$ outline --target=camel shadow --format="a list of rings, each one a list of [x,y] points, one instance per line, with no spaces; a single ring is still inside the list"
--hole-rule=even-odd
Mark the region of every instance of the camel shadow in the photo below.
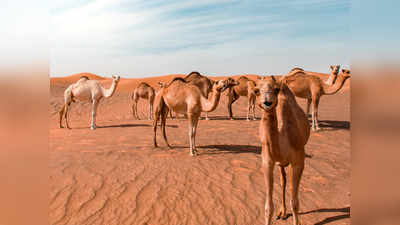
[[[350,122],[348,121],[344,121],[326,120],[319,120],[319,124],[320,128],[330,128],[328,129],[323,129],[323,131],[334,130],[349,130],[350,128]],[[310,124],[312,123],[312,120],[309,120]]]
[[[97,126],[97,128],[115,128],[130,127],[148,127],[152,125],[146,124],[116,124],[114,125],[109,125],[101,126]]]
[[[338,212],[345,213],[345,214],[334,216],[328,217],[314,224],[315,225],[322,225],[326,224],[343,219],[351,218],[350,217],[350,207],[346,207],[342,208],[333,208],[329,209],[325,208],[313,210],[306,212],[299,212],[299,215],[303,215],[313,213],[333,212]],[[292,216],[292,215],[290,212],[285,219],[285,220]]]
[[[207,145],[205,146],[199,146],[197,147],[203,149],[207,148],[211,150],[207,150],[207,152],[203,152],[202,154],[210,154],[208,155],[217,154],[234,153],[232,154],[248,153],[261,154],[261,146],[241,145]]]
[[[227,116],[209,116],[209,119],[212,120],[232,120]],[[247,120],[247,118],[245,117],[233,117],[233,120]],[[256,117],[256,120],[260,120],[260,118]],[[251,116],[250,122],[251,121],[253,121]],[[205,117],[202,117],[203,121]]]

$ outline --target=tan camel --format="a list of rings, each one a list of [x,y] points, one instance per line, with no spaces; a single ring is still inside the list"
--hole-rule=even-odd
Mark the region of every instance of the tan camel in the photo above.
[[[149,120],[153,119],[152,118],[153,110],[153,106],[155,94],[154,88],[152,87],[148,84],[144,82],[141,82],[134,90],[132,93],[131,98],[134,101],[132,105],[132,109],[134,118],[140,120],[140,119],[137,112],[137,105],[140,98],[147,99],[149,102]]]
[[[300,106],[296,103],[295,97],[286,84],[277,82],[273,76],[269,76],[257,81],[257,85],[254,91],[257,98],[257,103],[262,111],[262,118],[260,124],[260,138],[262,145],[262,165],[266,186],[265,221],[265,225],[270,225],[274,211],[273,198],[273,173],[275,164],[279,166],[282,190],[282,201],[280,210],[277,216],[278,219],[287,219],[285,198],[286,192],[286,176],[285,167],[289,166],[290,176],[290,180],[291,206],[293,214],[293,225],[300,225],[298,216],[299,204],[298,194],[300,181],[304,167],[305,153],[305,147],[310,135],[310,126],[307,118]]]
[[[331,65],[330,68],[330,72],[331,72],[329,77],[327,78],[329,79],[324,82],[329,85],[330,85],[334,84],[337,78],[337,76],[340,70],[340,65]],[[296,74],[298,72],[304,72],[306,74],[308,73],[301,68],[297,67],[296,67],[289,71],[289,73],[285,76],[290,76]]]
[[[214,83],[214,81],[202,75],[198,72],[197,71],[193,71],[183,78],[188,82],[198,87],[201,91],[203,95],[207,98],[212,91],[212,87]],[[205,119],[208,120],[209,120],[208,114],[206,111],[205,115],[206,113]]]
[[[62,117],[65,117],[66,126],[70,129],[68,122],[68,108],[73,101],[74,103],[76,98],[81,101],[88,101],[92,102],[92,107],[91,128],[92,130],[96,129],[96,114],[97,108],[99,103],[102,98],[109,98],[114,94],[118,84],[120,77],[116,75],[111,76],[113,79],[111,87],[109,89],[105,89],[100,83],[100,81],[96,80],[91,80],[86,76],[82,76],[76,83],[72,84],[65,90],[64,95],[64,104],[63,108],[59,111],[59,124],[60,128],[63,128],[62,123]]]
[[[312,127],[314,131],[319,130],[318,115],[318,109],[319,103],[321,96],[326,95],[332,95],[338,92],[343,86],[345,82],[350,76],[350,70],[342,69],[342,73],[337,76],[336,82],[332,85],[328,85],[321,80],[318,76],[307,74],[303,72],[299,71],[294,74],[290,76],[284,76],[281,80],[285,82],[294,94],[294,95],[298,97],[307,99],[307,115],[309,114],[311,102],[312,104]]]
[[[204,96],[202,92],[197,86],[187,82],[184,78],[175,78],[170,84],[160,90],[155,99],[154,121],[153,123],[154,135],[153,139],[155,148],[157,145],[156,138],[157,122],[160,118],[163,134],[163,138],[169,148],[170,146],[166,137],[165,129],[166,117],[169,109],[173,110],[174,112],[188,115],[189,129],[190,155],[195,156],[197,152],[195,145],[195,139],[198,122],[201,112],[212,112],[217,106],[220,99],[221,92],[228,88],[237,84],[238,83],[231,78],[217,81],[214,84],[208,99]]]
[[[248,100],[247,120],[249,121],[249,115],[252,110],[253,112],[253,120],[255,120],[255,98],[253,90],[256,85],[256,83],[248,78],[244,76],[242,76],[236,81],[240,84],[229,89],[228,96],[228,105],[229,118],[233,121],[232,104],[241,96],[247,96]]]

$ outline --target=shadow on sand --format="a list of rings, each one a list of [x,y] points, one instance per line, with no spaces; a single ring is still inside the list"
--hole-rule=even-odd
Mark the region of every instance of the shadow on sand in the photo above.
[[[315,225],[322,225],[326,224],[343,219],[351,218],[350,217],[350,207],[346,207],[342,208],[334,208],[328,209],[326,208],[313,210],[306,212],[300,212],[299,215],[303,215],[313,213],[333,212],[338,212],[345,213],[345,214],[334,216],[328,217],[314,224]],[[286,220],[293,215],[290,212],[285,219]]]
[[[322,127],[322,131],[337,130],[341,130],[339,129],[345,130],[349,130],[350,128],[350,122],[348,121],[344,121],[326,120],[319,120],[319,125],[321,129]],[[309,120],[310,124],[312,124],[312,120]]]

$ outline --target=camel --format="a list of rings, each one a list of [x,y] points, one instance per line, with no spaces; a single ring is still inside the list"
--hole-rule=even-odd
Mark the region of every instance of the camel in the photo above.
[[[155,94],[154,88],[152,87],[148,84],[144,82],[141,82],[134,90],[132,93],[131,98],[134,101],[132,105],[132,109],[134,118],[140,120],[140,119],[137,112],[137,105],[140,98],[147,99],[149,102],[149,120],[153,119],[152,118],[153,110],[153,106]]]
[[[298,97],[307,99],[307,115],[309,114],[311,102],[312,104],[312,127],[313,131],[320,130],[318,120],[318,109],[319,103],[321,96],[326,95],[332,95],[337,93],[343,86],[345,82],[350,76],[350,70],[342,69],[342,73],[338,75],[336,81],[333,85],[329,85],[323,82],[318,76],[307,74],[301,71],[299,71],[294,74],[290,76],[284,76],[281,80],[285,82],[297,98]]]
[[[282,189],[281,201],[281,208],[277,215],[277,219],[287,219],[285,198],[286,192],[286,176],[285,167],[289,166],[290,178],[291,207],[293,214],[293,225],[299,225],[298,211],[299,209],[299,199],[298,194],[300,181],[304,167],[305,155],[305,146],[308,141],[310,134],[310,126],[307,117],[302,109],[297,103],[295,97],[288,87],[284,82],[277,82],[273,76],[269,76],[257,81],[257,85],[254,90],[257,100],[257,105],[262,109],[262,117],[259,129],[260,140],[262,144],[262,168],[266,185],[265,224],[270,225],[274,210],[273,197],[273,174],[275,163],[280,169],[280,177]]]
[[[207,99],[212,90],[212,87],[214,83],[214,81],[202,75],[198,72],[197,71],[193,71],[183,78],[188,82],[198,87],[201,91],[203,95],[204,95]],[[209,120],[208,114],[206,111],[206,115],[204,119]]]
[[[105,89],[100,83],[100,81],[96,80],[91,80],[86,76],[82,76],[76,83],[72,84],[65,90],[64,95],[64,104],[63,108],[59,111],[59,124],[60,128],[64,128],[62,125],[62,118],[64,115],[67,128],[70,129],[68,122],[68,108],[73,101],[74,103],[76,98],[81,101],[92,101],[92,109],[91,128],[92,130],[96,129],[96,113],[98,105],[100,101],[103,97],[106,98],[113,96],[117,87],[120,77],[116,75],[111,76],[113,79],[111,87],[109,89]]]
[[[326,84],[330,85],[334,84],[337,78],[337,76],[340,70],[340,65],[331,65],[330,68],[331,72],[329,77],[328,80],[325,81]],[[298,72],[302,72],[306,74],[307,72],[304,71],[304,69],[297,67],[296,67],[289,71],[289,73],[285,76],[290,76],[296,74]]]
[[[210,112],[216,109],[219,102],[221,93],[226,89],[237,84],[237,82],[231,78],[217,81],[213,84],[212,91],[207,99],[196,85],[190,83],[182,78],[174,78],[167,86],[162,88],[156,96],[155,101],[154,119],[153,126],[154,134],[153,138],[154,146],[158,147],[156,139],[157,122],[160,118],[164,141],[170,149],[171,147],[167,141],[165,129],[166,117],[169,109],[177,113],[186,114],[188,115],[189,129],[190,155],[194,156],[198,154],[195,145],[195,139],[198,122],[201,112]]]
[[[229,117],[232,121],[233,120],[232,109],[232,104],[241,96],[247,96],[248,100],[247,121],[249,121],[249,115],[252,110],[253,112],[253,120],[255,120],[255,98],[253,90],[256,85],[256,83],[248,78],[244,76],[242,76],[236,81],[240,84],[229,89],[228,96],[228,107]]]

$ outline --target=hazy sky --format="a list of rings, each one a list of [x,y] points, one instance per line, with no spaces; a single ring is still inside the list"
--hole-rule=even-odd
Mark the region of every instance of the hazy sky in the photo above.
[[[293,0],[287,1],[269,0],[251,0],[245,1],[221,0],[71,0],[69,1],[52,1],[50,32],[50,68],[51,76],[63,76],[81,72],[90,72],[106,76],[117,74],[127,77],[135,77],[154,76],[175,73],[187,73],[193,70],[210,75],[225,75],[249,73],[262,74],[284,74],[293,67],[299,66],[312,71],[328,72],[330,64],[341,64],[348,69],[350,62],[350,53],[347,47],[350,32],[349,23],[351,4],[349,0]]]

